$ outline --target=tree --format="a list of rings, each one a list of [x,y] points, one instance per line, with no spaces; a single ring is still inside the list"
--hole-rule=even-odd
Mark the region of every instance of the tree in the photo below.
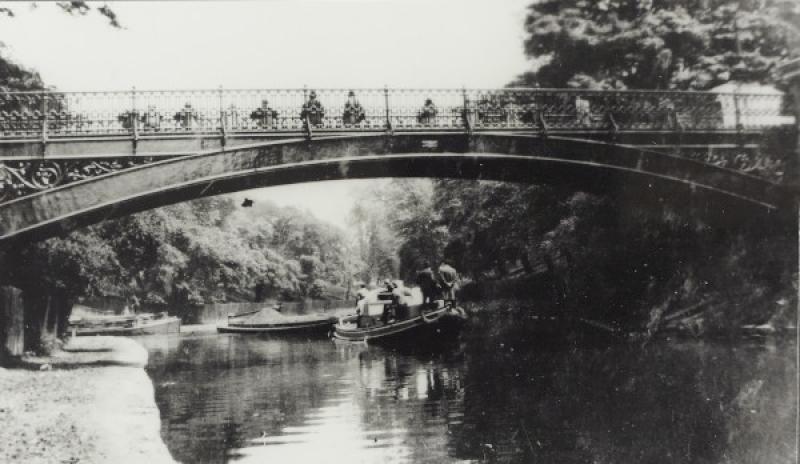
[[[525,23],[526,34],[525,52],[540,67],[518,77],[512,84],[551,87],[617,88],[707,89],[731,80],[771,83],[776,64],[798,50],[800,43],[800,2],[789,0],[540,0],[531,4]]]
[[[424,263],[428,261],[432,265],[442,257],[445,244],[449,234],[447,230],[442,227],[440,215],[434,206],[434,186],[429,180],[397,180],[390,184],[389,193],[393,207],[389,210],[388,219],[394,232],[401,242],[397,252],[399,260],[399,272],[404,280],[413,281],[417,272],[424,267]]]
[[[0,91],[33,91],[45,89],[45,84],[37,72],[30,70],[2,55],[2,42],[0,42]],[[72,1],[70,2],[58,2],[57,6],[66,13],[75,16],[84,16],[94,11],[108,19],[111,26],[115,28],[122,28],[115,12],[106,5],[93,7],[84,1]],[[0,25],[2,25],[3,17],[10,18],[15,18],[15,11],[19,4],[15,2],[0,2]],[[19,108],[6,108],[0,107],[0,110],[10,111]],[[37,7],[34,2],[31,7]]]
[[[7,256],[0,258],[4,265],[0,267],[0,281],[9,283],[23,290],[25,303],[26,349],[49,351],[54,345],[56,338],[65,332],[73,303],[79,296],[116,293],[120,285],[117,272],[119,265],[113,250],[99,235],[91,232],[82,234],[73,234],[65,238],[55,238],[42,242],[29,244],[9,251]]]
[[[351,210],[349,219],[351,228],[355,235],[354,241],[361,267],[357,275],[362,282],[376,282],[382,279],[397,277],[398,268],[397,249],[399,245],[399,241],[394,231],[390,226],[389,213],[390,206],[394,200],[388,192],[389,183],[385,181],[377,181],[357,192],[354,206]]]
[[[122,27],[115,12],[105,4],[98,7],[94,7],[81,0],[76,1],[62,2],[56,2],[57,6],[66,13],[75,16],[84,16],[94,11],[108,19],[111,26],[115,28],[120,28]],[[15,15],[14,9],[11,5],[17,2],[0,2],[0,16],[6,16],[12,19]],[[37,8],[38,3],[31,3],[31,8]]]

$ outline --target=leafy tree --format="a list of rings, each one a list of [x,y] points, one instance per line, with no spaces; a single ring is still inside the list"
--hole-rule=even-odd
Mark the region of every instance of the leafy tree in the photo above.
[[[280,208],[267,202],[259,202],[258,208],[239,209],[231,197],[221,196],[201,199],[157,209],[102,223],[76,231],[65,237],[27,245],[13,250],[13,256],[1,256],[0,280],[22,288],[29,295],[42,295],[42,298],[28,298],[33,306],[27,312],[35,321],[28,325],[52,335],[65,329],[71,303],[82,296],[107,295],[137,299],[147,305],[165,305],[172,310],[215,302],[253,300],[256,286],[261,286],[260,297],[291,299],[325,297],[328,288],[346,283],[350,278],[344,270],[345,241],[340,230],[323,223],[294,208]],[[31,334],[31,340],[42,339],[38,332]]]
[[[53,348],[56,337],[65,332],[73,303],[79,296],[114,293],[119,290],[120,283],[115,272],[119,265],[113,250],[97,234],[88,233],[62,238],[56,238],[7,251],[6,256],[0,256],[0,282],[8,283],[23,290],[25,303],[25,349],[48,351]]]
[[[28,69],[10,59],[2,54],[2,42],[0,42],[0,91],[32,91],[45,89],[45,85],[38,73]],[[83,1],[72,1],[70,2],[56,2],[57,6],[66,13],[75,16],[84,16],[94,11],[108,19],[111,26],[118,29],[122,27],[115,12],[105,4],[96,8]],[[20,5],[16,2],[0,2],[0,26],[4,19],[15,18],[15,11]],[[12,110],[16,108],[0,108],[0,110]],[[35,8],[37,4],[33,3],[31,7]]]
[[[77,16],[84,16],[94,11],[108,19],[110,25],[115,28],[120,28],[122,27],[116,14],[109,6],[105,4],[98,7],[94,7],[86,2],[79,0],[78,1],[60,2],[54,2],[61,10],[70,15]],[[0,2],[0,16],[5,16],[11,18],[15,17],[15,7],[19,5],[19,2]],[[30,4],[31,8],[37,8],[38,4],[34,2]]]
[[[389,211],[388,219],[397,237],[402,241],[397,251],[399,260],[399,273],[406,281],[413,281],[417,271],[423,268],[424,263],[428,262],[432,265],[441,258],[448,234],[447,230],[441,226],[441,220],[433,202],[434,196],[434,188],[431,182],[426,180],[397,180],[392,183],[389,191],[392,198],[392,207]]]
[[[351,210],[349,220],[351,229],[355,236],[353,240],[360,267],[357,277],[363,282],[376,282],[386,278],[395,278],[398,273],[398,266],[397,249],[399,245],[398,239],[389,222],[389,210],[394,200],[389,194],[387,189],[390,183],[383,181],[377,181],[357,192],[354,206]]]
[[[776,64],[798,50],[800,43],[800,4],[794,0],[538,0],[531,3],[525,25],[526,32],[525,51],[539,67],[519,77],[512,85],[529,85],[549,87],[625,88],[640,89],[707,89],[731,80],[763,82],[771,82]]]

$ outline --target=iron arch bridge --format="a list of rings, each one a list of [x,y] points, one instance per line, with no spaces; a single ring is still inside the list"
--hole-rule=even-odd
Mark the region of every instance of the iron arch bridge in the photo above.
[[[319,180],[398,176],[446,177],[568,183],[584,189],[610,191],[626,202],[649,196],[660,202],[693,205],[712,216],[735,221],[744,210],[754,217],[779,216],[793,201],[780,181],[789,166],[770,134],[787,135],[794,122],[778,94],[753,95],[688,92],[528,89],[470,90],[463,89],[391,90],[386,88],[353,90],[224,90],[72,93],[56,92],[0,93],[0,245],[24,238],[43,238],[98,221],[193,198],[272,185]]]

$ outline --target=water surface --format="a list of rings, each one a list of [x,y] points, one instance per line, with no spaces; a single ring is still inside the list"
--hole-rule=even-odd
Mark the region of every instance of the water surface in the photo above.
[[[660,463],[794,462],[797,394],[794,342],[736,342],[666,341],[609,346],[585,346],[515,342],[473,336],[458,346],[435,352],[398,352],[371,346],[335,344],[328,339],[266,338],[236,335],[141,338],[151,352],[148,371],[156,386],[156,399],[162,415],[162,436],[175,459],[186,463],[263,462],[330,463],[447,462]]]

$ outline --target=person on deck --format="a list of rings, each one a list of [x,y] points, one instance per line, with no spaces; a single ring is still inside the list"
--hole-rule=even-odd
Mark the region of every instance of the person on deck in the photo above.
[[[368,297],[369,292],[365,284],[361,283],[360,287],[356,293],[356,301],[357,305],[361,300],[363,300]]]
[[[384,308],[382,316],[382,320],[384,324],[388,323],[390,319],[395,319],[395,314],[394,310],[398,302],[396,291],[398,285],[387,279],[384,283],[386,289],[383,294],[384,295],[390,298],[391,303],[384,306]]]
[[[130,311],[134,314],[138,314],[139,311],[141,306],[140,302],[137,296],[133,295],[131,298],[131,302]]]
[[[359,289],[356,293],[356,315],[360,317],[360,316],[366,312],[365,309],[369,295],[369,291],[366,286],[366,285],[362,283]]]
[[[438,291],[438,284],[434,273],[429,263],[425,261],[423,264],[424,268],[417,273],[416,280],[422,292],[423,305],[430,305],[436,299]]]
[[[456,270],[448,264],[446,260],[442,260],[438,270],[439,283],[442,289],[443,295],[443,299],[447,302],[455,304],[455,288],[458,278]]]

